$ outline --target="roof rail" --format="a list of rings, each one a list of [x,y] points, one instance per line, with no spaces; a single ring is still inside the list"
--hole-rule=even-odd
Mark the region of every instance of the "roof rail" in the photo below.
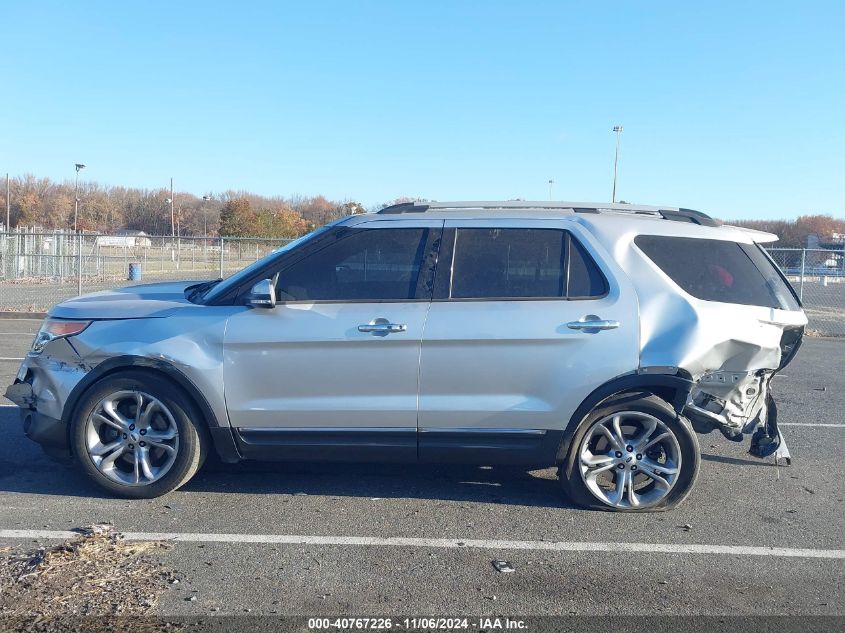
[[[722,224],[710,216],[701,212],[689,209],[681,208],[677,210],[660,210],[659,212],[662,217],[667,220],[686,222],[698,224],[704,226],[716,227]]]
[[[421,213],[426,211],[429,209],[429,205],[411,202],[402,203],[396,204],[382,208],[376,213],[383,214]]]
[[[595,203],[597,204],[557,202],[534,202],[515,200],[516,201],[492,202],[408,202],[392,205],[379,210],[378,214],[424,213],[428,211],[479,209],[499,210],[510,209],[516,211],[521,210],[538,209],[559,210],[590,214],[617,213],[658,217],[668,220],[714,227],[722,224],[710,216],[701,212],[685,208],[673,209],[614,203],[609,204]]]

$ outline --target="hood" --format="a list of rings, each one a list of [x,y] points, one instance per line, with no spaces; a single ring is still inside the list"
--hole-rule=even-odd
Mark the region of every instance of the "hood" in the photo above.
[[[167,317],[180,307],[194,305],[186,299],[185,289],[200,282],[196,281],[174,281],[139,285],[87,294],[58,304],[48,312],[51,317],[82,319],[118,319]]]

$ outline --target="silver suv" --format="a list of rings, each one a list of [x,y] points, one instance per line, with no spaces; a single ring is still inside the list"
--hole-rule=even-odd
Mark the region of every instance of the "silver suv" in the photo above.
[[[717,429],[734,441],[751,434],[751,454],[788,458],[771,393],[771,379],[796,354],[807,320],[792,288],[759,244],[777,239],[774,235],[723,225],[698,212],[674,208],[571,203],[473,202],[395,205],[375,214],[355,215],[316,230],[224,280],[142,285],[88,295],[55,306],[45,321],[6,396],[20,406],[25,434],[53,453],[70,454],[95,482],[115,494],[143,499],[164,494],[188,482],[212,450],[224,463],[242,460],[374,460],[558,466],[562,485],[569,498],[590,508],[630,511],[669,509],[689,495],[701,464],[696,434]]]

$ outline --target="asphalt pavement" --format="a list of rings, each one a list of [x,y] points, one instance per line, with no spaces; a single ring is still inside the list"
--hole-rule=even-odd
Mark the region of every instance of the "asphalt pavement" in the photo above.
[[[793,463],[787,467],[747,455],[747,444],[734,444],[715,434],[700,437],[704,460],[697,486],[682,508],[666,513],[630,515],[585,511],[572,506],[560,491],[552,470],[430,466],[307,464],[246,464],[207,468],[181,490],[152,501],[130,501],[108,497],[71,466],[50,461],[22,433],[14,406],[0,407],[0,545],[33,543],[77,527],[106,521],[136,537],[187,535],[160,554],[162,562],[176,570],[180,580],[162,595],[162,614],[417,615],[642,615],[845,614],[845,490],[841,460],[845,446],[845,341],[807,338],[797,358],[775,381],[775,394]],[[0,319],[0,385],[10,383],[25,352],[39,322]],[[515,572],[501,574],[491,563],[498,558],[510,562]]]

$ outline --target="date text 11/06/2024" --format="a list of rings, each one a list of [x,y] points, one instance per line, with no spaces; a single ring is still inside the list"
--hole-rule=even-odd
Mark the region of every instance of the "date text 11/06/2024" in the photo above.
[[[427,617],[395,619],[391,618],[365,617],[347,618],[309,618],[307,624],[309,630],[361,630],[378,631],[396,629],[403,630],[526,630],[527,626],[524,620],[496,617],[465,618],[457,617],[451,618]]]

